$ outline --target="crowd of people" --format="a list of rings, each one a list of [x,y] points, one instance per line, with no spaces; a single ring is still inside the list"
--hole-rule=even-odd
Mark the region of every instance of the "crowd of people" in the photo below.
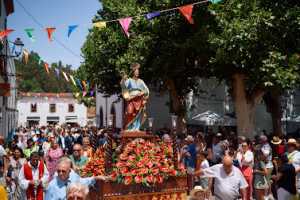
[[[188,130],[186,134],[179,134],[176,138],[179,162],[185,165],[187,170],[190,199],[195,200],[209,199],[213,198],[217,200],[234,200],[239,199],[248,200],[252,199],[261,200],[268,199],[289,200],[296,199],[300,192],[300,161],[299,142],[296,138],[272,137],[262,133],[251,140],[242,136],[237,136],[235,132],[220,131],[214,133],[210,128],[206,133],[199,131],[193,132]],[[101,146],[106,145],[108,141],[108,135],[104,128],[100,130],[94,127],[89,127],[53,126],[49,125],[42,127],[19,128],[14,135],[12,140],[8,142],[0,136],[0,199],[19,200],[43,200],[86,199],[90,188],[99,180],[107,181],[111,178],[106,176],[80,177],[82,170],[92,156],[94,150]],[[165,143],[172,143],[175,139],[168,130],[157,132]],[[116,149],[120,144],[120,133],[116,130],[113,134]]]
[[[12,140],[8,142],[2,137],[0,137],[0,200],[8,200],[61,200],[86,199],[88,194],[89,188],[95,184],[97,180],[107,181],[110,178],[106,176],[80,177],[81,171],[91,157],[93,150],[92,141],[91,137],[96,129],[94,128],[73,128],[69,126],[63,127],[59,126],[34,127],[28,128],[19,128],[14,135]],[[105,134],[100,131],[96,135],[95,145],[105,145]]]
[[[257,136],[252,140],[242,136],[238,136],[233,132],[220,132],[215,134],[209,130],[208,133],[198,132],[193,135],[188,135],[185,139],[185,143],[181,148],[181,159],[187,168],[190,177],[189,184],[193,189],[191,193],[191,200],[201,199],[210,199],[213,195],[216,200],[238,199],[249,200],[251,199],[262,200],[270,199],[287,200],[300,199],[300,163],[299,141],[295,138],[281,137],[276,136],[272,137],[262,134]]]

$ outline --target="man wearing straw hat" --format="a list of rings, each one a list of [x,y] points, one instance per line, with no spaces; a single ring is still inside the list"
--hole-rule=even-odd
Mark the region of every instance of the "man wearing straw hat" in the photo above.
[[[287,143],[288,145],[288,158],[290,163],[293,164],[294,167],[297,175],[296,176],[296,185],[298,196],[300,193],[300,152],[296,149],[298,148],[298,144],[296,140],[292,138],[290,138]]]

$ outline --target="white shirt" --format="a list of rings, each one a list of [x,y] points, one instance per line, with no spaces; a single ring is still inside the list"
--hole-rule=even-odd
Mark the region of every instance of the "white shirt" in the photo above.
[[[253,167],[254,163],[254,156],[252,151],[248,150],[243,154],[242,152],[238,152],[237,155],[237,160],[239,161],[239,165],[242,166],[246,166]]]
[[[261,148],[261,150],[266,158],[266,168],[273,168],[272,157],[272,151],[271,146],[267,143],[265,144],[263,144]]]
[[[296,150],[294,151],[287,156],[290,157],[291,162],[293,165],[295,169],[296,170],[300,168],[300,152]],[[297,180],[296,178],[298,186],[300,186],[300,173],[297,173]]]
[[[26,190],[28,189],[30,180],[28,180],[25,178],[24,171],[24,165],[23,165],[20,171],[19,178],[19,182],[21,189]],[[44,174],[42,178],[41,177],[43,188],[46,188],[47,182],[48,182],[49,174],[47,169],[45,165],[44,166]],[[29,161],[28,163],[29,165],[32,169],[33,180],[36,181],[40,180],[39,179],[39,167],[35,168],[32,167]],[[43,163],[41,163],[39,162],[38,166]]]
[[[0,146],[0,158],[2,158],[2,157],[7,155],[7,154],[3,146],[1,144]]]
[[[213,177],[214,179],[214,191],[216,198],[216,200],[234,200],[238,198],[240,193],[239,190],[242,189],[249,187],[243,175],[240,170],[236,167],[232,165],[232,171],[229,175],[224,171],[223,164],[217,164],[213,166],[203,170],[203,176],[206,177]]]
[[[201,164],[201,169],[204,169],[209,168],[209,163],[206,159],[202,161]]]

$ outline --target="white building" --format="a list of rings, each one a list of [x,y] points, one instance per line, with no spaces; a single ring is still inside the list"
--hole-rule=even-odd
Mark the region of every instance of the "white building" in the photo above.
[[[17,107],[19,111],[18,124],[20,126],[29,126],[35,124],[42,126],[49,124],[56,124],[60,125],[65,123],[72,124],[78,124],[81,126],[85,126],[87,122],[87,107],[83,104],[79,104],[76,100],[71,93],[22,93],[19,95],[19,99],[17,103]]]
[[[14,59],[11,51],[8,44],[10,43],[7,38],[4,38],[1,43],[0,48],[0,135],[6,137],[11,136],[17,124],[17,118],[18,112],[16,108],[16,98],[17,94],[16,87],[16,77]],[[3,30],[7,28],[7,17],[14,12],[14,5],[13,0],[0,0],[0,30]]]

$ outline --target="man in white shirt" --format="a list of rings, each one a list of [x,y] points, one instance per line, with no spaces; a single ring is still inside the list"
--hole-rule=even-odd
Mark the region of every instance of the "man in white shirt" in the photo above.
[[[232,158],[229,156],[224,156],[222,164],[218,164],[208,168],[204,169],[200,174],[205,177],[213,177],[214,179],[214,195],[216,200],[236,200],[241,196],[242,200],[246,200],[246,189],[248,185],[243,175],[239,169],[237,167],[233,166]]]
[[[26,192],[26,196],[27,200],[33,199],[38,200],[43,200],[44,198],[44,190],[46,187],[47,182],[49,177],[49,174],[46,167],[43,162],[40,162],[40,158],[38,153],[37,152],[33,152],[30,158],[30,162],[26,162],[22,167],[20,171],[19,178],[19,182],[21,189],[22,189]]]
[[[297,149],[298,144],[296,140],[292,138],[291,137],[288,141],[288,158],[290,163],[293,164],[294,167],[296,172],[296,185],[298,196],[300,193],[300,153]]]

